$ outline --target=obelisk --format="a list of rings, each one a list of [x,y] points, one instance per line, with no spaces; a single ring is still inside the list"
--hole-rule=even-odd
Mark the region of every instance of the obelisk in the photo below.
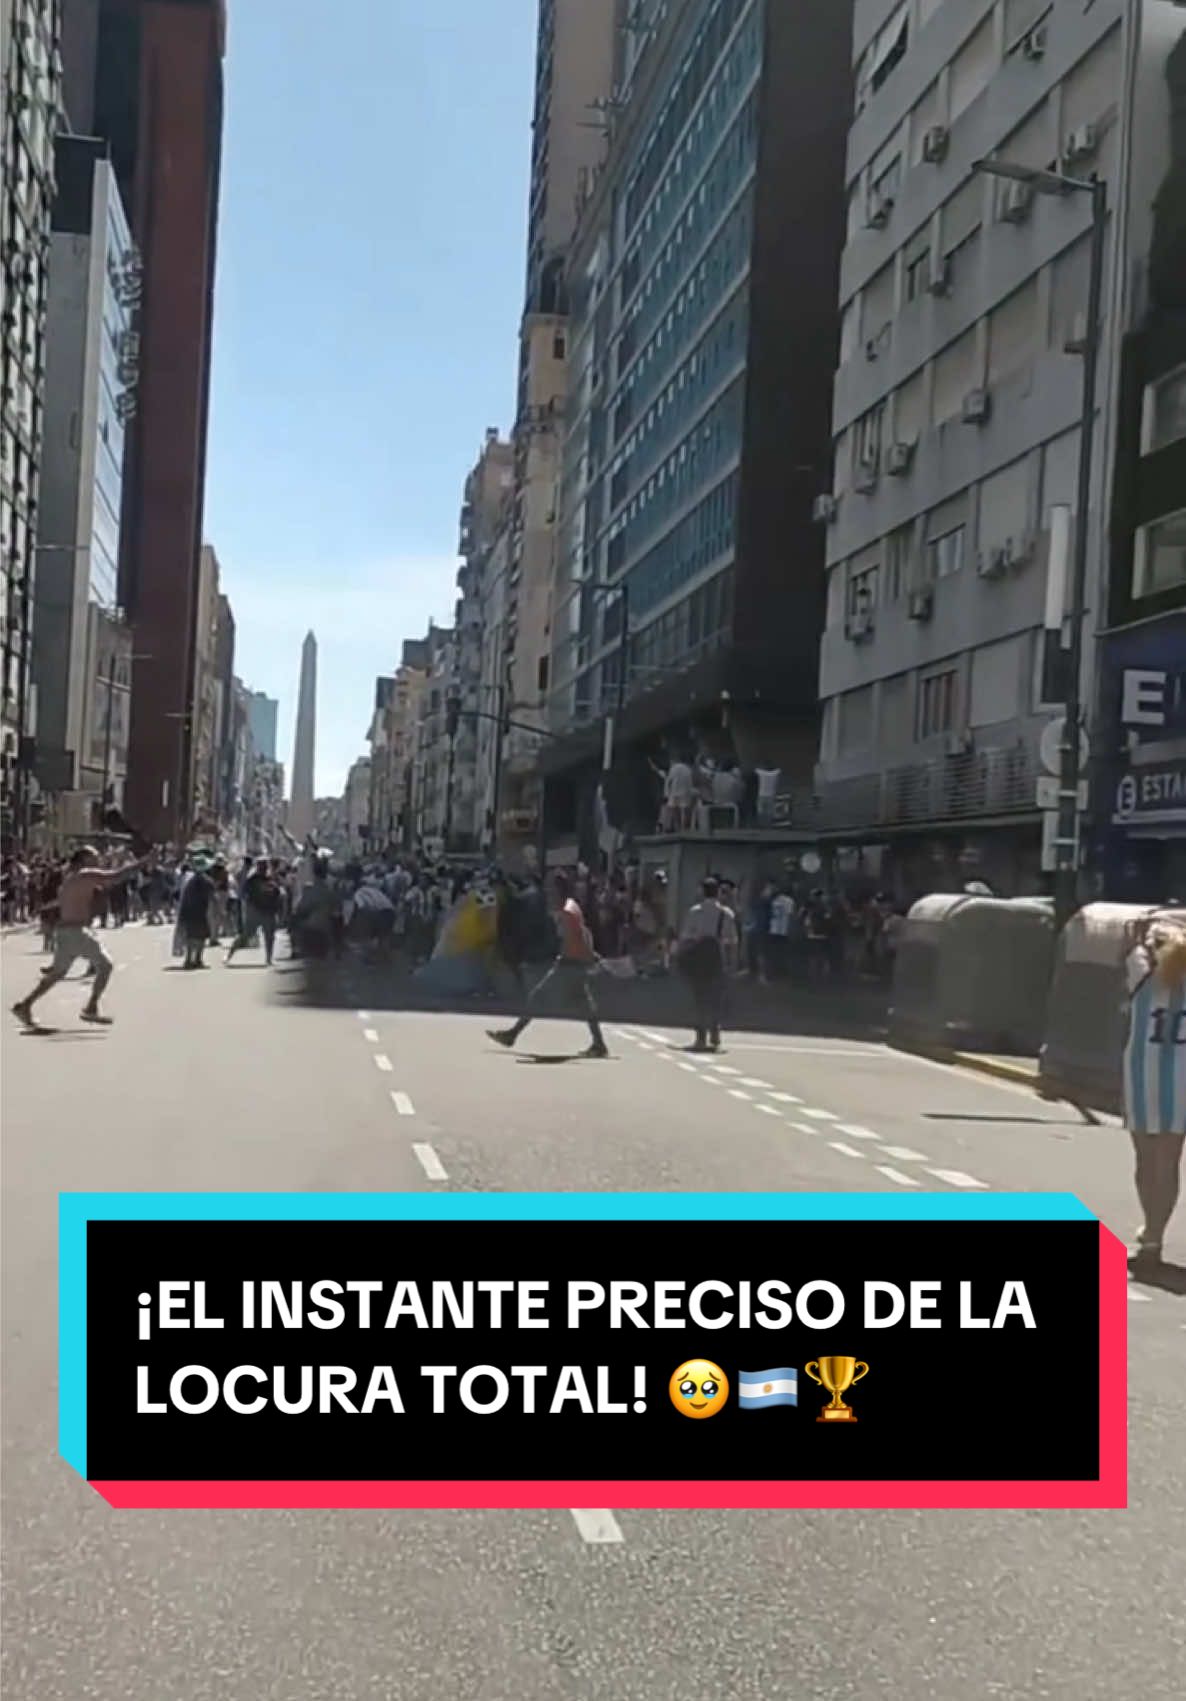
[[[313,632],[309,630],[303,644],[295,732],[290,804],[288,811],[288,831],[302,844],[314,828],[314,773],[316,730],[317,643]]]

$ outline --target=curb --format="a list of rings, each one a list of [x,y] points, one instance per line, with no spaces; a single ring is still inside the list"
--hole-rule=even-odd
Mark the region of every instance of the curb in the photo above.
[[[1039,1090],[1039,1075],[1037,1065],[1030,1067],[1022,1063],[1014,1063],[981,1054],[936,1048],[914,1047],[899,1047],[901,1049],[949,1066],[959,1067],[994,1078],[1004,1080]]]

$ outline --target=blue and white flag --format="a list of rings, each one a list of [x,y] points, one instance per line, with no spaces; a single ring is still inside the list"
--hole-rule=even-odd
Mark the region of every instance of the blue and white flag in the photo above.
[[[743,1371],[739,1372],[739,1404],[742,1409],[757,1409],[765,1407],[797,1405],[797,1372],[795,1368],[776,1368],[768,1370],[752,1372]]]

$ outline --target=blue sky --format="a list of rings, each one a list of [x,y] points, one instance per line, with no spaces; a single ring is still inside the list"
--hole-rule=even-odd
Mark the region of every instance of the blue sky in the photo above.
[[[489,424],[508,428],[514,408],[518,320],[522,305],[536,0],[275,0],[231,0],[226,65],[226,100],[205,534],[218,553],[237,622],[236,670],[248,685],[280,698],[280,757],[289,765],[301,640],[311,626],[321,646],[317,792],[340,792],[349,761],[364,751],[375,675],[393,670],[402,640],[452,618],[461,486]]]

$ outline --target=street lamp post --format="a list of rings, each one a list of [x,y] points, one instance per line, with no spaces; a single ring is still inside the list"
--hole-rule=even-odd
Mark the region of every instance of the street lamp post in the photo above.
[[[1080,762],[1081,682],[1096,408],[1096,392],[1101,336],[1101,312],[1108,212],[1106,184],[1096,176],[1081,179],[988,158],[974,162],[974,171],[1028,184],[1036,193],[1057,197],[1077,193],[1089,195],[1092,213],[1086,324],[1082,345],[1082,400],[1069,618],[1065,713],[1060,753],[1058,828],[1055,843],[1055,924],[1061,930],[1077,908],[1082,810],[1079,806]]]

